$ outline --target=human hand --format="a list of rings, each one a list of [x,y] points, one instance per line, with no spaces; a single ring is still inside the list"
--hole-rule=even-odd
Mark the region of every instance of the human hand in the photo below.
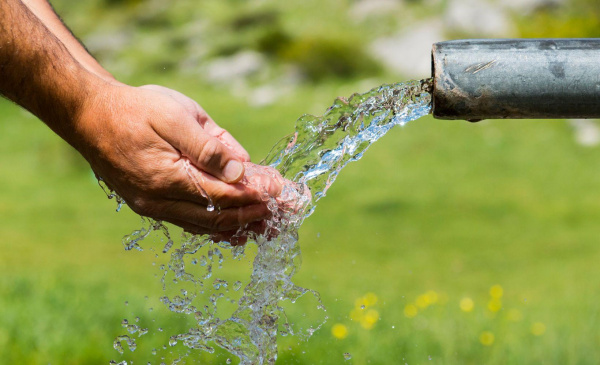
[[[263,199],[267,203],[272,215],[269,219],[253,223],[248,227],[234,231],[224,232],[220,232],[211,236],[216,241],[228,241],[234,246],[244,244],[253,233],[261,233],[270,239],[275,237],[282,233],[281,229],[289,225],[296,225],[305,218],[306,209],[309,205],[312,197],[309,189],[306,184],[298,183],[285,179],[274,167],[257,165],[250,162],[245,162],[245,175],[241,183],[262,193]],[[273,180],[282,187],[280,193],[275,197],[269,194],[269,187],[272,183]]]
[[[210,135],[217,138],[220,142],[233,151],[236,156],[240,158],[241,161],[246,162],[250,162],[250,157],[248,153],[228,131],[218,126],[197,102],[183,94],[175,90],[158,85],[146,85],[139,88],[155,91],[161,93],[170,97],[183,106],[190,115],[200,123],[205,131]]]
[[[42,7],[16,0],[2,0],[0,4],[3,32],[0,32],[0,94],[26,108],[46,123],[51,129],[77,149],[88,161],[95,172],[139,214],[174,223],[197,233],[221,232],[269,217],[270,213],[260,193],[250,187],[239,183],[244,174],[243,162],[248,160],[247,154],[231,136],[217,126],[199,106],[179,93],[155,86],[135,88],[120,84],[93,59],[62,24],[47,3]],[[277,181],[269,181],[268,194],[278,195],[281,188]],[[205,209],[211,200],[221,208],[210,213]]]
[[[176,224],[191,232],[199,234],[229,232],[243,226],[262,221],[271,215],[261,192],[240,182],[244,175],[243,162],[249,161],[249,155],[230,134],[216,124],[197,103],[175,91],[157,86],[147,86],[136,88],[124,85],[106,84],[94,95],[86,101],[76,122],[74,132],[66,138],[88,161],[97,175],[103,178],[107,185],[118,193],[136,213]],[[268,179],[264,185],[269,195],[278,196],[281,190],[281,183],[275,179]],[[210,201],[218,208],[213,211],[206,210]]]

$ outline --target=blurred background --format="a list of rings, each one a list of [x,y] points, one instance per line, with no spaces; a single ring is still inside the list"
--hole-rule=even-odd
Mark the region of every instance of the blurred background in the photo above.
[[[428,117],[396,129],[372,147],[362,160],[347,167],[300,231],[303,265],[295,279],[299,285],[320,291],[330,319],[308,342],[282,338],[278,364],[541,364],[596,364],[600,355],[600,227],[600,131],[595,121],[485,121],[475,124],[458,121],[438,121]],[[97,0],[79,1],[53,0],[53,6],[101,63],[121,81],[135,85],[154,83],[180,90],[195,99],[245,146],[257,163],[275,142],[293,130],[295,120],[304,113],[322,114],[337,96],[347,96],[386,83],[430,76],[430,44],[447,39],[501,37],[598,37],[600,28],[600,8],[594,0],[287,0]],[[33,116],[4,100],[0,102],[0,364],[107,364],[110,359],[159,364],[161,355],[169,360],[186,351],[179,345],[153,356],[150,349],[163,346],[177,329],[191,326],[188,319],[149,309],[162,293],[156,267],[168,259],[151,251],[125,253],[120,238],[141,226],[140,219],[126,208],[118,214],[97,184],[86,162]],[[111,347],[115,336],[125,333],[120,321],[138,316],[144,325],[164,328],[141,338],[139,348],[123,357]],[[228,354],[193,353],[185,363],[225,364]],[[308,308],[297,304],[291,311],[291,321],[302,322]],[[250,260],[230,268],[246,276]]]

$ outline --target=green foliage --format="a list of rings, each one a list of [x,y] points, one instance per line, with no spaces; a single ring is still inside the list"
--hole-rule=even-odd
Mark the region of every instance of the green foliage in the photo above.
[[[337,77],[342,78],[349,78],[368,75],[374,76],[379,70],[377,63],[368,56],[359,45],[343,40],[313,37],[298,39],[290,43],[288,47],[284,48],[281,52],[281,56],[284,60],[298,65],[308,78],[313,81],[318,81],[327,78]]]
[[[229,56],[245,50],[255,50],[265,55],[269,61],[268,68],[276,69],[284,63],[294,63],[312,82],[326,78],[373,77],[380,73],[379,64],[363,51],[369,39],[365,34],[373,33],[375,28],[382,33],[382,27],[374,27],[372,22],[351,27],[347,26],[348,4],[335,2],[319,5],[324,11],[316,12],[312,10],[313,2],[292,1],[288,3],[270,0],[265,2],[213,1],[200,2],[184,0],[170,4],[153,1],[135,1],[97,0],[74,5],[63,0],[56,0],[56,8],[84,41],[89,34],[102,38],[105,33],[109,39],[102,41],[110,45],[112,34],[127,39],[123,44],[98,50],[95,55],[110,70],[120,77],[139,77],[150,72],[162,72],[177,71],[183,64],[200,66],[215,57]],[[98,22],[88,22],[92,15]]]
[[[141,4],[145,2],[145,0],[102,0],[102,2],[100,2],[106,6],[128,6],[137,5]]]
[[[254,10],[235,14],[222,25],[224,31],[219,41],[215,46],[215,55],[220,56],[227,56],[248,49],[256,50],[272,57],[276,56],[280,49],[290,42],[290,35],[286,33],[281,24],[280,13],[270,8],[266,9]]]
[[[291,41],[291,37],[280,28],[271,28],[261,36],[258,40],[257,45],[257,49],[262,52],[269,55],[277,55],[282,52],[283,49],[288,46]]]
[[[521,16],[516,15],[516,23],[522,37],[529,38],[589,38],[598,37],[600,26],[600,9],[596,1],[590,0],[573,0],[558,6],[548,7],[539,9],[532,14]]]

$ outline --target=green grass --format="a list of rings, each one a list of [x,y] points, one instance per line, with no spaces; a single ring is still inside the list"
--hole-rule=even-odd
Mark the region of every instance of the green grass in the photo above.
[[[600,149],[577,146],[567,124],[556,121],[487,121],[476,124],[422,119],[396,129],[371,148],[362,160],[347,167],[300,231],[304,262],[294,282],[320,292],[330,319],[306,344],[292,338],[281,338],[278,364],[596,364],[600,355],[600,283],[600,228]],[[42,123],[4,100],[0,102],[0,364],[104,364],[122,357],[111,347],[115,336],[126,333],[119,323],[139,317],[152,332],[141,339],[137,350],[125,356],[137,364],[158,363],[162,355],[169,360],[186,351],[181,345],[161,351],[169,336],[189,326],[189,321],[167,312],[157,300],[162,292],[156,268],[168,258],[149,251],[124,252],[120,237],[140,227],[140,219],[127,209],[116,214],[114,201],[106,200],[85,162]],[[442,12],[445,3],[407,5],[395,14],[358,23],[347,20],[347,1],[271,1],[243,4],[237,0],[181,1],[164,8],[139,0],[78,2],[55,0],[54,4],[78,36],[128,30],[135,34],[125,49],[101,55],[105,64],[124,81],[134,84],[157,83],[178,89],[194,98],[259,161],[274,143],[293,130],[294,121],[304,113],[321,114],[337,96],[368,89],[359,80],[332,80],[305,86],[269,107],[255,109],[221,89],[208,87],[195,77],[174,71],[178,62],[206,46],[211,53],[221,48],[255,46],[257,34],[231,30],[231,22],[240,16],[275,10],[281,31],[299,42],[315,39],[349,42],[361,48],[377,37],[394,33],[425,17]],[[549,28],[558,36],[587,34],[597,21],[561,10],[537,13],[533,22],[517,22],[522,35],[548,36]],[[291,321],[306,324],[304,313],[313,314],[314,304],[301,301],[289,308]],[[221,352],[214,355],[193,352],[187,363],[223,364],[228,355]],[[487,309],[492,284],[503,286],[502,308],[496,313]],[[225,268],[227,277],[248,277],[249,260]],[[439,301],[419,310],[413,318],[405,316],[433,290]],[[355,302],[368,293],[376,294],[377,303],[361,311]],[[372,309],[378,312],[372,329],[364,329],[359,320]],[[335,324],[346,326],[348,336],[339,340],[330,332]],[[475,302],[472,312],[462,312],[458,303],[467,296]],[[480,336],[487,330],[495,336],[491,346],[481,345]],[[534,323],[542,323],[546,330],[540,337],[531,333]],[[187,25],[199,20],[202,32],[193,34]],[[399,80],[389,77],[370,81],[370,86]],[[271,59],[272,72],[283,66]],[[353,358],[346,363],[342,355],[348,351]],[[147,248],[158,247],[160,243],[144,243]],[[158,347],[159,356],[150,355]]]
[[[347,167],[300,232],[304,263],[295,282],[321,292],[330,320],[307,344],[286,338],[281,340],[280,364],[342,364],[344,352],[352,353],[352,364],[426,363],[441,364],[595,364],[599,356],[600,247],[598,243],[600,214],[600,149],[575,145],[568,125],[557,121],[490,121],[474,124],[425,118],[396,129],[370,149],[362,160]],[[190,324],[164,312],[155,300],[162,294],[153,262],[162,263],[167,257],[154,258],[151,252],[124,252],[119,238],[140,226],[139,218],[127,210],[115,214],[115,202],[107,200],[78,156],[38,121],[3,100],[0,104],[0,217],[0,364],[93,364],[121,358],[111,345],[115,336],[124,333],[119,322],[139,316],[154,332],[139,340],[140,348],[126,357],[140,363],[159,360],[149,350],[166,343],[169,334]],[[295,119],[304,112],[321,113],[335,96],[357,91],[357,83],[331,83],[303,88],[274,106],[255,110],[221,90],[206,89],[165,75],[161,81],[194,97],[259,160],[278,139],[292,130]],[[380,316],[370,331],[349,317],[357,299],[370,292],[379,298],[374,307]],[[404,308],[432,289],[443,299],[407,319]],[[497,314],[488,311],[489,288],[497,283],[504,288],[503,307]],[[227,355],[194,354],[197,363],[224,363]],[[293,321],[302,322],[309,305],[300,303],[290,309]],[[349,328],[346,339],[335,339],[330,330],[336,322]],[[457,304],[464,297],[474,299],[474,311],[462,312]],[[483,346],[478,339],[483,330],[496,335],[492,346]],[[232,275],[247,275],[248,262],[230,268]],[[542,336],[533,336],[530,327],[540,321],[547,329]],[[519,322],[506,319],[516,309],[523,315]],[[154,330],[159,326],[166,328],[162,334]],[[172,357],[167,349],[162,356]]]

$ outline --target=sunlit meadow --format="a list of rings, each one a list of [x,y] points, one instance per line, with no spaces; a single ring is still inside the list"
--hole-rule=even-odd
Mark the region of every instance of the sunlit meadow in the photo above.
[[[392,131],[367,152],[362,160],[346,168],[299,232],[304,261],[295,282],[320,292],[330,320],[307,343],[288,337],[280,338],[279,364],[597,364],[600,357],[600,224],[600,147],[578,144],[573,126],[563,121],[485,121],[477,124],[422,119]],[[161,281],[154,276],[156,259],[151,252],[125,252],[120,239],[140,226],[140,219],[125,208],[119,214],[97,185],[86,163],[36,119],[5,101],[0,101],[0,326],[0,364],[106,364],[120,355],[112,347],[114,338],[123,332],[121,321],[139,316],[142,324],[165,330],[146,335],[133,356],[135,363],[157,362],[151,349],[168,344],[168,335],[189,326],[184,317],[176,320],[160,312]],[[258,162],[280,138],[293,130],[293,123],[303,113],[322,114],[336,96],[346,96],[388,82],[403,81],[403,76],[380,71],[350,55],[372,35],[387,36],[392,26],[442,12],[441,3],[412,2],[386,20],[350,24],[344,18],[346,2],[279,2],[279,25],[293,41],[280,53],[272,51],[269,70],[243,85],[216,85],[184,70],[179,63],[165,61],[226,56],[233,49],[287,44],[258,42],[263,36],[261,29],[240,30],[226,25],[236,14],[251,13],[252,6],[222,0],[202,2],[181,1],[168,12],[164,2],[154,2],[152,15],[135,8],[145,1],[55,2],[77,33],[94,41],[94,32],[113,31],[110,45],[122,40],[120,31],[133,35],[121,52],[102,50],[105,64],[123,80],[136,85],[155,83],[175,88],[198,100],[214,119],[232,132]],[[569,30],[569,36],[590,36],[597,30],[596,3],[576,0],[571,10],[555,13],[549,8],[528,16],[517,28],[528,36],[559,35]],[[256,103],[256,91],[273,74],[286,73],[285,61],[302,63],[312,78],[291,86],[275,83],[279,98],[273,103]],[[214,13],[206,44],[221,42],[206,54],[200,47],[185,48],[182,39],[205,25],[190,26],[188,17]],[[335,49],[327,54],[355,71],[331,77],[320,72],[332,59],[303,57],[303,49],[319,55],[332,44],[314,39],[344,39],[344,50]],[[230,355],[218,351],[215,355],[194,353],[188,363],[225,364]],[[300,302],[288,310],[294,321],[310,321],[314,309]],[[232,268],[232,275],[249,271],[249,261]],[[169,356],[175,358],[186,349],[176,345]]]

